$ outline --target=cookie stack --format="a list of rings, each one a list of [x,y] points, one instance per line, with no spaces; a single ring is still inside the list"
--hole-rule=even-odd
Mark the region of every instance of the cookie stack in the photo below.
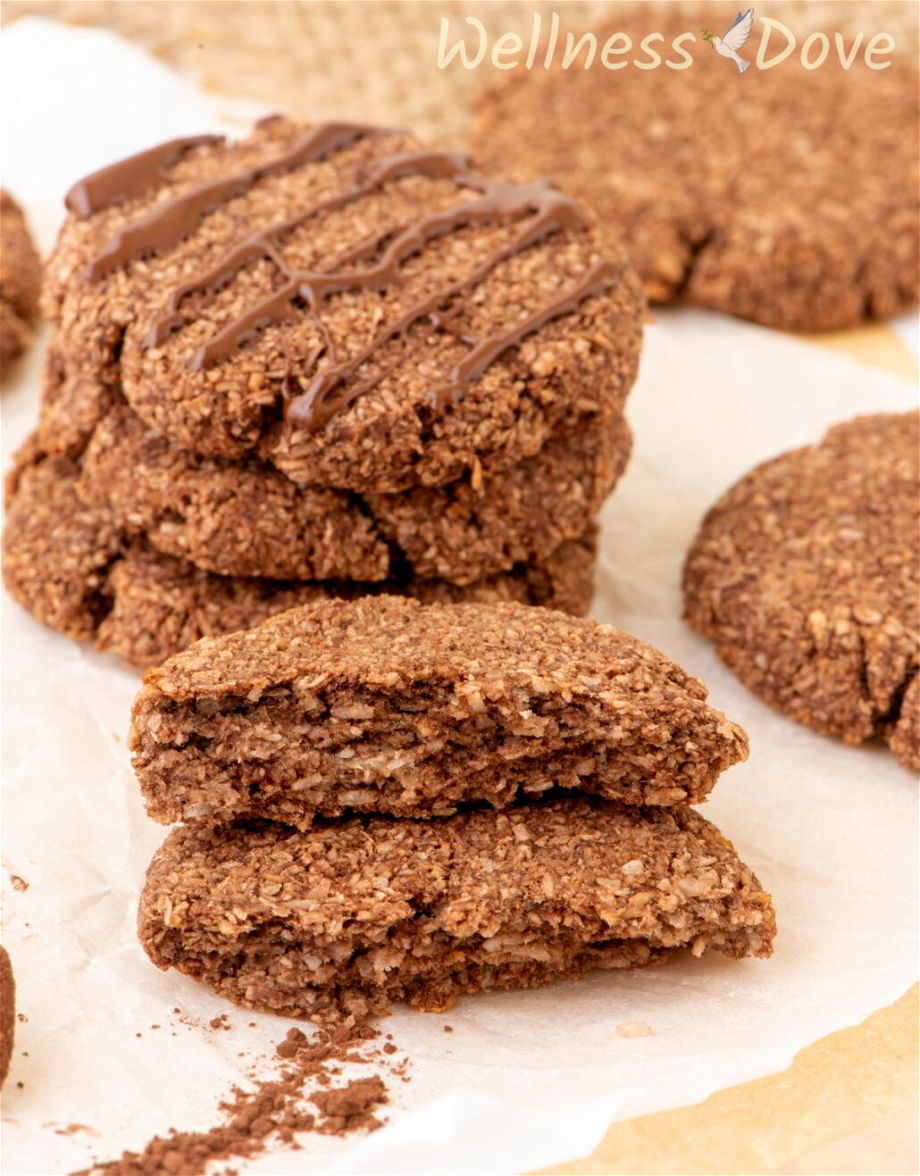
[[[348,124],[305,126],[271,117],[240,143],[206,135],[165,143],[85,178],[67,195],[70,215],[48,268],[44,305],[54,326],[38,430],[20,453],[11,481],[3,566],[8,589],[42,622],[148,666],[203,635],[230,632],[304,601],[385,591],[432,600],[516,600],[584,613],[591,599],[595,516],[626,465],[631,439],[622,411],[639,362],[643,298],[637,277],[573,202],[544,180],[522,184],[481,177],[464,158],[428,149],[407,134]]]
[[[746,734],[707,704],[705,688],[653,648],[608,626],[514,603],[433,605],[384,595],[351,602],[326,600],[275,617],[253,630],[202,641],[148,673],[134,708],[130,745],[149,815],[163,823],[181,822],[154,858],[141,901],[138,933],[154,963],[194,976],[241,1005],[294,1015],[362,1017],[402,1000],[424,1009],[445,1008],[460,992],[538,985],[587,970],[660,964],[686,947],[698,956],[711,947],[734,958],[769,955],[776,926],[770,899],[724,837],[688,805],[705,800],[722,770],[747,756]]]

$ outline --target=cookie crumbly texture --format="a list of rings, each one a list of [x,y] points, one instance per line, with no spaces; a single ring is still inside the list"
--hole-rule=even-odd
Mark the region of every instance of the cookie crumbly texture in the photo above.
[[[297,485],[265,462],[205,458],[176,448],[146,428],[124,403],[100,421],[82,459],[79,492],[87,502],[110,507],[121,530],[144,537],[156,549],[222,575],[261,576],[275,579],[385,581],[407,566],[415,578],[440,578],[467,586],[523,562],[548,558],[563,542],[583,535],[626,466],[632,440],[625,420],[596,421],[572,437],[553,438],[534,456],[513,467],[482,470],[446,487],[419,488],[396,495],[369,495]]]
[[[21,452],[8,483],[8,503],[3,542],[3,575],[6,588],[37,620],[78,640],[89,640],[141,669],[158,663],[204,636],[218,636],[259,624],[276,613],[328,596],[353,596],[379,591],[403,592],[427,601],[476,600],[512,600],[585,614],[592,598],[596,555],[595,530],[590,526],[583,537],[562,543],[545,561],[525,563],[462,588],[444,581],[401,577],[372,584],[349,581],[288,581],[215,575],[184,560],[159,553],[143,540],[121,533],[108,509],[88,506],[77,492],[81,471],[74,459],[43,454],[34,439]]]
[[[532,987],[593,969],[657,965],[687,947],[697,956],[712,948],[733,958],[770,956],[776,923],[769,895],[716,829],[691,809],[640,809],[581,798],[539,802],[501,812],[482,809],[424,822],[370,818],[299,832],[275,825],[224,826],[209,830],[175,829],[153,859],[140,903],[139,932],[144,949],[159,968],[175,967],[246,1007],[309,1018],[335,1008],[357,1019],[403,1000],[424,1011],[448,1008],[457,995],[486,989]]]
[[[822,68],[804,70],[797,53],[775,68],[760,71],[754,64],[742,75],[699,37],[701,24],[719,35],[735,20],[736,5],[708,5],[698,12],[641,4],[596,31],[599,45],[616,32],[629,34],[635,49],[616,58],[625,65],[613,73],[595,61],[591,68],[552,69],[512,70],[482,92],[472,142],[478,163],[498,172],[549,174],[596,211],[600,222],[622,236],[651,300],[709,307],[782,329],[846,328],[868,318],[884,318],[910,309],[918,303],[918,77],[916,59],[904,45],[883,70],[868,69],[861,54],[847,71],[836,64],[831,30],[831,57]],[[686,31],[696,36],[684,46],[694,60],[689,68],[636,68],[631,59],[649,60],[638,45],[652,31],[665,35],[655,47],[666,60],[681,61],[670,46],[673,37]],[[753,62],[759,40],[759,21],[741,56]]]
[[[4,947],[0,946],[0,1087],[6,1079],[11,1061],[14,1045],[16,1019],[15,1006],[15,983],[10,958]]]
[[[421,605],[416,601],[383,597],[320,602],[277,616],[253,630],[200,643],[147,673],[134,707],[130,741],[134,767],[151,817],[163,823],[262,817],[308,828],[314,817],[364,811],[416,817],[450,813],[465,802],[485,802],[499,808],[556,786],[639,804],[674,805],[704,800],[722,771],[748,754],[745,733],[706,703],[706,689],[658,651],[613,627],[516,604]]]
[[[904,766],[920,771],[920,536],[918,463],[920,451],[920,415],[909,413],[860,417],[831,429],[819,444],[789,452],[759,466],[734,485],[709,511],[687,557],[684,573],[685,615],[692,627],[713,640],[718,654],[746,686],[775,707],[806,726],[856,744],[880,735]]]
[[[38,314],[41,279],[41,264],[21,208],[9,193],[0,188],[0,376],[5,376],[14,362],[25,352],[31,342],[34,324]]]
[[[513,466],[536,454],[551,436],[580,428],[597,416],[618,414],[635,375],[641,339],[643,294],[619,247],[595,228],[565,223],[516,252],[511,245],[538,219],[537,213],[474,220],[428,240],[398,266],[398,278],[382,289],[346,289],[325,299],[317,314],[291,304],[281,320],[252,332],[210,366],[195,367],[196,351],[283,285],[278,259],[289,269],[330,272],[369,265],[368,242],[376,238],[382,251],[394,237],[430,217],[476,201],[478,191],[445,176],[407,169],[355,198],[353,193],[396,157],[426,154],[420,142],[403,133],[368,132],[326,157],[231,187],[184,237],[90,278],[86,271],[124,231],[137,232],[141,219],[200,186],[269,165],[303,140],[305,127],[279,117],[262,123],[243,142],[202,145],[183,152],[149,188],[82,218],[70,215],[49,264],[44,306],[55,327],[55,369],[47,385],[42,444],[48,451],[85,444],[80,422],[99,413],[109,389],[119,390],[146,424],[181,449],[236,460],[254,452],[299,483],[372,494],[451,483],[484,463]],[[600,259],[607,259],[610,283],[497,355],[464,393],[445,406],[432,407],[432,391],[446,385],[478,341],[499,337],[570,293]],[[353,358],[367,345],[374,355],[341,382],[344,395],[380,379],[313,432],[282,413],[284,401],[331,367]],[[273,256],[252,254],[226,279],[181,300],[176,329],[151,346],[151,328],[165,315],[170,291],[218,267],[253,234],[299,216],[303,222],[275,236]],[[449,300],[436,322],[427,316],[382,343],[385,333],[420,301],[465,281],[472,287]],[[345,201],[307,218],[304,212],[350,194]],[[511,255],[489,267],[488,262],[510,248]]]

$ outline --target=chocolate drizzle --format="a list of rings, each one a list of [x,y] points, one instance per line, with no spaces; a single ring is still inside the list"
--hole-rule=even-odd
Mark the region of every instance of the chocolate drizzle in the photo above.
[[[225,141],[222,135],[200,135],[171,140],[119,161],[86,176],[71,187],[64,199],[66,207],[81,219],[127,199],[141,195],[163,177],[165,169],[174,164],[185,151],[201,146],[217,145]]]
[[[544,181],[517,184],[458,173],[454,178],[459,185],[480,191],[478,198],[441,209],[395,232],[391,227],[349,252],[348,264],[375,255],[388,240],[378,262],[362,270],[291,271],[281,265],[285,285],[234,319],[192,355],[192,370],[202,370],[220,361],[259,330],[297,315],[292,299],[302,298],[315,315],[329,296],[347,291],[380,290],[398,284],[401,262],[421,251],[428,242],[468,225],[492,223],[535,214],[528,226],[508,247],[496,251],[476,271],[473,279],[445,288],[416,305],[369,348],[347,363],[326,370],[305,395],[316,408],[325,400],[330,379],[335,385],[369,358],[380,345],[438,309],[443,302],[480,281],[502,261],[556,231],[583,226],[583,220],[575,203]]]
[[[452,371],[447,382],[432,392],[432,399],[436,406],[451,401],[464,392],[469,385],[479,380],[491,364],[509,349],[519,346],[525,339],[556,318],[572,313],[586,300],[602,293],[615,284],[618,278],[617,268],[609,261],[601,259],[593,263],[569,291],[537,311],[508,331],[480,339],[474,343],[470,352]]]
[[[428,317],[437,328],[453,331],[452,323],[437,309],[478,282],[491,265],[486,264],[474,276],[419,303],[374,343],[349,362],[328,368],[315,379],[306,391],[288,401],[285,418],[303,425],[308,433],[316,432],[334,414],[377,386],[388,373],[382,373],[376,378],[346,389],[342,388],[343,381],[372,356],[381,345],[407,330],[415,322]],[[432,390],[430,400],[434,407],[441,407],[460,398],[499,356],[554,319],[573,312],[583,301],[608,289],[618,281],[618,272],[612,263],[602,260],[594,263],[567,294],[552,302],[506,332],[480,339],[463,335],[457,336],[473,347],[468,356],[452,370],[446,383]],[[501,251],[509,257],[514,250]]]
[[[374,128],[349,123],[329,123],[315,126],[303,135],[291,148],[261,164],[199,186],[157,207],[116,234],[90,263],[85,276],[94,281],[140,256],[169,248],[194,231],[205,216],[223,203],[245,192],[259,180],[327,157],[369,134],[382,132]]]
[[[171,332],[182,325],[183,321],[178,312],[182,302],[189,295],[207,290],[219,290],[229,282],[246,263],[259,257],[266,257],[272,260],[281,273],[288,277],[293,275],[279,255],[275,241],[308,221],[325,213],[340,209],[383,186],[388,181],[412,175],[423,175],[435,178],[450,178],[459,174],[467,164],[466,157],[427,150],[400,153],[384,157],[378,166],[364,182],[355,185],[338,195],[320,202],[288,219],[251,234],[226,254],[211,268],[188,282],[174,288],[168,299],[166,313],[154,322],[144,342],[145,349],[162,345]],[[356,255],[348,260],[357,260]],[[193,362],[193,367],[201,366]]]
[[[534,213],[526,228],[515,236],[508,245],[490,254],[470,275],[421,299],[362,351],[345,363],[335,364],[322,371],[303,393],[287,401],[285,416],[313,433],[322,427],[331,416],[376,387],[388,372],[346,389],[342,384],[387,343],[427,317],[437,328],[454,331],[445,310],[458,297],[471,291],[498,265],[555,232],[584,227],[578,206],[542,179],[523,186],[469,176],[461,181],[475,183],[483,193],[479,200],[454,207],[422,221],[392,242],[378,266],[355,276],[375,280],[376,288],[388,285],[397,275],[389,268],[394,257],[413,253],[431,229],[443,230],[448,219],[456,225],[491,220]],[[480,340],[462,336],[465,342],[476,344],[470,356],[452,372],[447,383],[430,394],[436,407],[458,398],[459,394],[480,376],[495,358],[551,319],[570,312],[602,283],[604,289],[614,282],[614,266],[602,262],[604,274],[590,270],[584,291],[571,306],[573,294],[553,303],[503,335]],[[300,291],[315,311],[308,293]],[[467,219],[471,209],[475,210],[474,220]]]
[[[586,223],[576,203],[545,180],[517,184],[472,174],[464,157],[426,150],[386,155],[342,192],[318,202],[290,218],[254,232],[230,248],[212,267],[171,290],[163,312],[152,324],[142,345],[144,349],[161,346],[173,331],[185,325],[181,303],[193,294],[222,289],[252,260],[269,259],[283,280],[279,288],[234,318],[195,351],[189,362],[192,370],[201,371],[220,362],[265,327],[302,317],[304,304],[319,326],[330,363],[306,388],[291,395],[289,379],[285,381],[285,417],[310,433],[320,429],[331,416],[378,385],[390,372],[347,386],[350,378],[390,342],[426,319],[437,329],[449,331],[470,347],[469,353],[431,393],[431,403],[440,407],[458,399],[501,355],[552,320],[575,311],[582,302],[616,284],[618,267],[607,261],[595,261],[567,291],[508,330],[481,338],[464,334],[457,324],[453,304],[480,284],[497,266],[555,233],[582,230]],[[471,225],[524,223],[507,244],[494,250],[466,277],[435,290],[412,305],[347,362],[337,362],[320,312],[327,299],[342,292],[377,291],[400,286],[403,263],[436,239]],[[89,275],[96,278],[136,257],[170,247],[192,232],[208,212],[250,188],[258,180],[326,157],[377,131],[352,124],[327,124],[312,128],[288,150],[263,164],[199,186],[159,206],[124,229],[106,245],[90,266]],[[313,218],[324,216],[382,188],[387,182],[411,176],[449,179],[472,195],[408,224],[390,226],[339,255],[327,270],[292,270],[282,257],[279,240]]]

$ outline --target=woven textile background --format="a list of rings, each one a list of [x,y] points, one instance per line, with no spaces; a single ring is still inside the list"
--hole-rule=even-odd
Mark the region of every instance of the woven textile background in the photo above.
[[[529,36],[536,10],[547,20],[554,9],[565,27],[582,32],[631,5],[603,0],[492,0],[135,0],[5,0],[0,9],[4,22],[28,13],[74,23],[107,26],[142,44],[166,62],[194,75],[208,88],[310,118],[372,119],[377,123],[409,126],[428,139],[453,147],[463,145],[472,96],[491,73],[486,67],[469,72],[456,64],[439,71],[436,58],[441,17],[449,18],[452,42],[465,30],[471,48],[478,38],[463,18],[470,16],[480,19],[492,35],[507,31]],[[819,27],[851,33],[885,28],[905,47],[917,44],[917,5],[911,0],[876,0],[868,5],[845,0],[761,0],[757,13],[790,21],[798,34]],[[647,3],[649,29],[654,28],[655,3]],[[692,2],[682,7],[700,10],[701,4]]]

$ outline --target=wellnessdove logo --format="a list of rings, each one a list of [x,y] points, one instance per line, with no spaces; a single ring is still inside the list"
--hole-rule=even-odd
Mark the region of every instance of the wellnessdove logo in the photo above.
[[[500,71],[521,69],[529,72],[554,69],[585,71],[596,67],[614,73],[627,69],[684,71],[694,66],[694,43],[698,43],[697,34],[686,29],[668,37],[660,31],[649,31],[641,36],[620,29],[582,32],[564,26],[559,12],[532,11],[529,35],[521,21],[517,29],[497,30],[473,14],[461,18],[459,31],[454,17],[441,16],[436,60],[438,69],[445,70],[456,62],[456,67],[473,71],[484,65]],[[838,67],[847,72],[859,61],[872,72],[890,69],[896,45],[894,37],[886,31],[852,33],[812,31],[800,41],[800,35],[779,20],[760,15],[756,27],[753,7],[739,13],[721,38],[702,28],[701,37],[721,56],[732,60],[740,74],[753,67],[762,72],[796,61],[804,71]],[[745,60],[738,52],[751,38],[752,61]]]
[[[718,54],[735,62],[738,72],[742,74],[750,68],[750,62],[742,58],[738,52],[744,45],[750,36],[754,17],[754,8],[749,8],[746,12],[737,14],[736,18],[723,37],[715,36],[704,27],[701,31],[701,35],[704,40],[709,41]]]

